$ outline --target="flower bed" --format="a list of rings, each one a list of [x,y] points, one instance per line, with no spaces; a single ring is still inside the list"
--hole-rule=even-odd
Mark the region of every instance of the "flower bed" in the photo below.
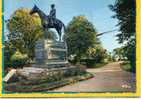
[[[73,83],[84,80],[88,79],[93,77],[93,75],[87,72],[86,73],[77,75],[78,76],[67,77],[63,79],[56,81],[49,82],[45,79],[41,81],[36,81],[32,82],[34,81],[29,81],[28,83],[28,81],[25,83],[19,82],[7,84],[5,84],[5,91],[8,92],[40,92],[49,91],[49,90],[57,88],[63,86]]]

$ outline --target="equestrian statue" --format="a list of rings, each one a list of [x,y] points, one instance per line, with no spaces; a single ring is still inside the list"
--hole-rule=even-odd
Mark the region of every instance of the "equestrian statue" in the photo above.
[[[35,5],[34,6],[30,12],[30,16],[31,15],[35,13],[39,13],[38,14],[41,20],[42,27],[44,31],[48,30],[50,28],[55,28],[59,36],[59,41],[61,41],[61,37],[62,31],[61,33],[63,26],[65,31],[65,26],[63,22],[56,18],[56,11],[55,6],[53,3],[51,6],[51,10],[49,14],[50,15],[47,15],[42,11]]]

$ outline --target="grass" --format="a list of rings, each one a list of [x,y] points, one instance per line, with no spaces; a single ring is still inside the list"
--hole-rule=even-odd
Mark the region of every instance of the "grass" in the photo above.
[[[126,71],[131,72],[132,70],[132,65],[131,67],[130,62],[126,61],[128,62],[124,62],[120,64],[122,69]]]

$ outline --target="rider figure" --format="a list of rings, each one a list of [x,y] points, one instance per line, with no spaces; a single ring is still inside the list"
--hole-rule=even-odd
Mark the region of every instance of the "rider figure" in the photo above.
[[[54,21],[56,18],[56,12],[55,5],[53,3],[51,6],[51,10],[49,14],[50,18],[50,24],[53,25]]]

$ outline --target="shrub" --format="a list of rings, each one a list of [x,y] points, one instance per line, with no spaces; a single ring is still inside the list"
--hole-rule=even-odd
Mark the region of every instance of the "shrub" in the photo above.
[[[81,64],[85,65],[89,68],[92,68],[96,63],[95,59],[83,59],[82,61],[81,59]]]
[[[7,65],[9,66],[7,67],[13,67],[14,68],[21,67],[26,64],[27,64],[28,60],[28,59],[27,55],[23,54],[18,51],[17,51],[11,56],[10,60],[11,61],[6,64]]]

